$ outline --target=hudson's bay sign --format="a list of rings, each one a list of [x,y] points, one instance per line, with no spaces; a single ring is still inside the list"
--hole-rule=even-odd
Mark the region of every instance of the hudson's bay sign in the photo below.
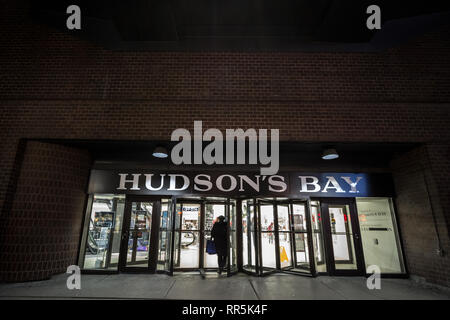
[[[361,173],[315,173],[293,172],[280,173],[275,175],[261,175],[257,173],[225,172],[180,172],[140,171],[132,172],[101,170],[93,169],[91,173],[88,193],[102,193],[156,195],[195,195],[240,196],[295,196],[332,197],[346,197],[391,196],[393,192],[391,188],[392,183],[390,174],[380,173],[373,174]]]

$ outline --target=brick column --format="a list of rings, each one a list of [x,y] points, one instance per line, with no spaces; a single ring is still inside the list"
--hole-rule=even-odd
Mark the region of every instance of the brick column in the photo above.
[[[23,153],[22,162],[13,202],[3,214],[0,232],[0,281],[25,281],[46,279],[55,274],[65,272],[67,266],[76,263],[86,195],[85,191],[88,179],[91,162],[90,156],[87,151],[55,144],[27,141]]]
[[[403,245],[410,274],[418,276],[431,283],[450,286],[450,262],[449,255],[450,245],[448,232],[449,228],[449,197],[448,193],[449,187],[449,178],[448,145],[423,145],[395,158],[391,164],[397,196],[396,201],[398,221],[403,237]],[[443,249],[443,255],[438,252]]]

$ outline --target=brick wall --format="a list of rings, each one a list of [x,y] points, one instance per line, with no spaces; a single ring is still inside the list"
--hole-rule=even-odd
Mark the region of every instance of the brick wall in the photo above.
[[[2,42],[0,61],[3,70],[0,80],[0,99],[40,99],[135,100],[144,99],[164,103],[167,99],[184,103],[201,100],[212,101],[289,101],[352,102],[356,101],[411,102],[448,102],[450,98],[449,86],[450,82],[450,25],[412,40],[406,44],[380,53],[260,52],[133,52],[109,51],[70,35],[47,27],[32,23],[28,16],[26,1],[21,0],[15,1],[1,0],[0,5],[0,38]]]
[[[7,215],[1,215],[0,234],[0,281],[23,281],[44,279],[56,273],[64,272],[69,265],[76,264],[79,241],[85,201],[85,192],[91,163],[89,154],[81,150],[53,144],[37,142],[27,142],[24,151],[20,174],[17,181],[13,204]]]
[[[448,175],[444,177],[440,170],[447,173],[450,167],[448,159],[448,145],[430,145],[420,147],[398,157],[392,161],[392,169],[397,196],[395,200],[397,208],[398,221],[403,239],[403,246],[409,271],[413,275],[423,278],[428,282],[450,287],[450,260],[449,255],[450,245],[448,229],[449,211],[448,202],[449,192],[449,184],[441,185],[445,179],[448,183]],[[438,255],[438,250],[443,250],[444,256]],[[436,151],[444,150],[440,153]],[[432,154],[430,158],[428,153]]]

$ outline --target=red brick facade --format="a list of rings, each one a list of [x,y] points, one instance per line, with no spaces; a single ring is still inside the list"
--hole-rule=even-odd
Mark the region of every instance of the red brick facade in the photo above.
[[[85,193],[91,162],[89,154],[85,151],[53,144],[30,141],[26,143],[19,177],[17,181],[13,204],[6,217],[2,217],[0,233],[1,244],[0,259],[1,280],[18,281],[39,280],[47,278],[54,274],[64,272],[68,266],[76,263],[82,220],[86,197]]]
[[[400,156],[392,161],[392,169],[397,196],[396,200],[398,223],[403,235],[403,248],[406,254],[406,261],[410,274],[421,276],[430,282],[450,286],[450,275],[448,271],[450,263],[448,254],[450,247],[448,232],[448,205],[449,175],[441,174],[441,170],[448,170],[449,146],[441,145],[420,147]],[[438,254],[438,250],[442,251],[444,255]]]
[[[229,52],[113,52],[52,29],[32,23],[28,17],[26,4],[0,1],[0,34],[2,46],[0,53],[0,137],[2,144],[0,151],[0,200],[2,230],[7,230],[3,237],[10,238],[26,214],[30,225],[44,223],[39,215],[53,217],[61,207],[51,208],[50,203],[67,197],[73,201],[64,218],[72,223],[72,230],[55,229],[72,235],[61,235],[66,254],[58,247],[41,254],[34,263],[25,252],[31,252],[36,244],[26,240],[17,248],[3,242],[0,280],[31,280],[47,277],[64,269],[64,264],[75,261],[77,238],[83,213],[84,198],[81,191],[87,178],[88,155],[83,152],[52,145],[28,144],[20,139],[156,140],[169,140],[171,131],[178,127],[192,128],[193,120],[203,120],[204,127],[227,128],[279,128],[282,141],[315,142],[411,142],[425,144],[429,155],[422,160],[429,183],[431,203],[438,220],[441,240],[448,252],[449,199],[450,83],[450,27],[445,27],[382,53]],[[414,189],[423,167],[408,169],[415,155],[402,155],[393,162],[399,221],[405,241],[406,260],[411,273],[424,277],[429,281],[449,286],[450,268],[447,256],[439,257],[434,252],[436,242],[430,206],[423,189]],[[59,190],[59,184],[34,190],[43,196],[33,212],[33,190],[29,190],[35,160],[45,179],[54,169],[63,171],[72,182],[63,192],[47,197],[50,189]],[[416,232],[411,216],[425,225],[427,236]],[[44,153],[52,151],[59,157],[49,163]],[[19,255],[14,259],[13,251]]]

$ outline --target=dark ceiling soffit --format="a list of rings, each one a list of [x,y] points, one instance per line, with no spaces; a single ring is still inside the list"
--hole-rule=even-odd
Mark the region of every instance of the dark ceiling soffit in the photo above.
[[[317,165],[324,168],[336,166],[358,168],[362,167],[381,168],[387,168],[390,160],[397,154],[402,154],[418,146],[418,143],[393,142],[385,143],[367,142],[291,142],[281,141],[280,146],[280,166],[287,168],[296,166],[300,163],[304,166],[312,166]],[[88,150],[97,164],[102,166],[131,165],[138,164],[152,167],[157,166],[173,166],[168,159],[157,159],[152,156],[152,152],[156,146],[162,145],[168,148],[169,152],[176,142],[162,141],[96,140],[75,140],[53,139],[30,139],[30,141],[36,141],[59,144],[71,147]],[[338,160],[329,161],[320,159],[323,149],[328,146],[336,147],[341,156]],[[222,165],[207,167],[212,170],[225,167]],[[245,167],[252,168],[259,167],[259,165],[246,165]],[[234,167],[227,164],[226,168]]]
[[[333,147],[342,150],[369,150],[373,149],[392,150],[396,150],[402,152],[409,150],[420,145],[420,143],[408,142],[348,142],[326,141],[313,141],[309,142],[295,141],[280,141],[280,151],[295,152],[309,150],[321,150],[324,148]],[[140,150],[143,148],[149,148],[150,153],[155,146],[164,146],[170,149],[179,142],[163,140],[111,140],[61,139],[36,138],[34,139],[25,139],[31,141],[37,141],[64,145],[92,150],[96,151],[101,149],[108,150],[113,150],[120,153],[121,148]],[[203,142],[204,147],[210,142]]]
[[[118,51],[251,51],[286,51],[325,52],[379,52],[406,42],[424,33],[432,31],[442,26],[450,23],[450,11],[390,20],[385,22],[380,31],[374,32],[374,36],[367,42],[319,42],[309,39],[298,37],[221,37],[199,38],[180,39],[172,41],[123,41],[113,21],[85,16],[83,22],[85,31],[74,33],[78,37],[97,43],[109,50]],[[42,23],[47,20],[61,20],[61,13],[45,11],[37,20]]]
[[[114,34],[111,41],[101,43],[106,49],[118,51],[243,51],[286,51],[325,52],[380,52],[399,45],[425,33],[430,32],[440,27],[450,23],[450,10],[449,12],[424,15],[413,17],[391,20],[384,23],[382,29],[374,34],[370,42],[354,43],[332,42],[302,42],[295,38],[288,39],[276,38],[229,38],[193,39],[177,41],[121,41],[120,36],[112,23],[107,23],[108,27],[102,32]],[[96,20],[96,28],[103,28],[107,25],[100,26]]]

